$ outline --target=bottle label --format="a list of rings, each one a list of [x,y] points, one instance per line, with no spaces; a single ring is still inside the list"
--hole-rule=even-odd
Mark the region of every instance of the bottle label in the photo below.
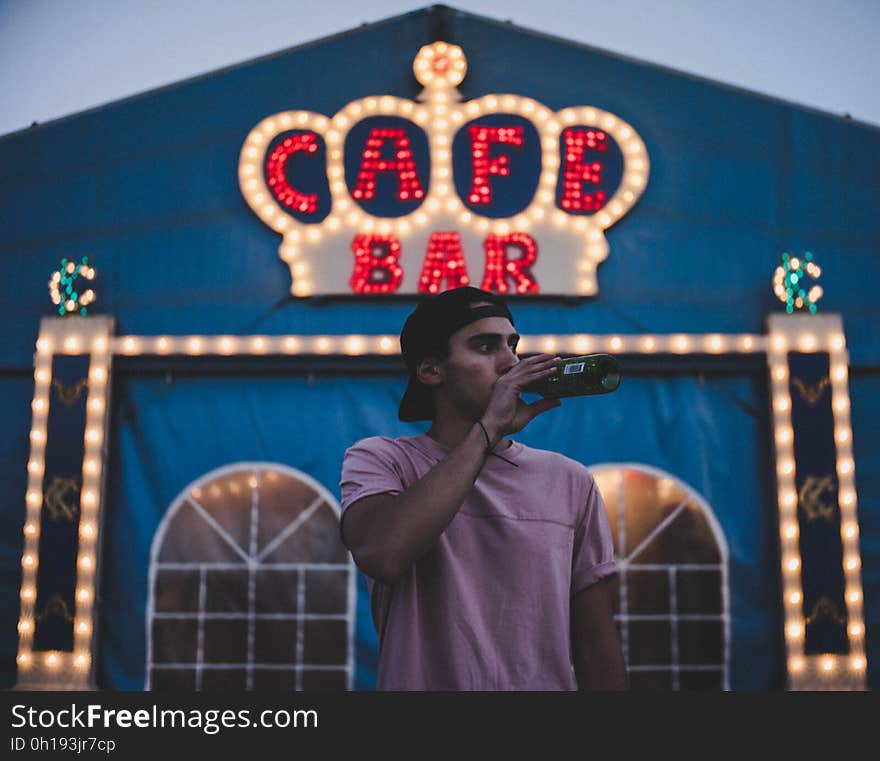
[[[582,363],[576,363],[570,364],[565,366],[563,374],[565,375],[582,373],[585,367],[585,363],[581,362]]]

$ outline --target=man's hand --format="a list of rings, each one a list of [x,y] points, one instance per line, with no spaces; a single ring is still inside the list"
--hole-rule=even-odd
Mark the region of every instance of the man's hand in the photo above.
[[[541,399],[528,405],[519,397],[525,387],[536,381],[550,376],[555,373],[561,360],[558,356],[549,354],[539,354],[521,360],[496,381],[486,410],[482,419],[483,424],[492,441],[493,446],[504,436],[521,430],[538,415],[561,405],[560,399]]]

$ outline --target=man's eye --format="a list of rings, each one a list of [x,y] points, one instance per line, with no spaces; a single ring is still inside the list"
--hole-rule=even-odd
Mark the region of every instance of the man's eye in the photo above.
[[[477,350],[482,352],[494,350],[498,344],[491,342],[483,342],[476,345]],[[509,344],[510,349],[515,353],[517,349],[517,344]]]

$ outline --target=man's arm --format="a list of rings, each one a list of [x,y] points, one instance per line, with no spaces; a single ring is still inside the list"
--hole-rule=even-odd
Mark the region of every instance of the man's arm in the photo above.
[[[619,636],[613,617],[613,585],[616,581],[616,576],[607,576],[571,597],[571,634],[573,662],[579,690],[623,690],[627,689],[625,668]]]
[[[485,459],[486,439],[478,424],[474,424],[465,439],[428,473],[399,495],[379,494],[365,497],[351,504],[343,515],[345,540],[357,564],[367,575],[384,583],[392,583],[430,549],[452,520],[476,479]]]
[[[560,359],[552,355],[543,354],[522,360],[496,382],[482,422],[487,434],[475,423],[463,441],[430,471],[399,495],[378,494],[358,500],[347,508],[344,518],[345,540],[357,564],[367,575],[389,584],[400,577],[419,559],[430,550],[453,519],[473,485],[486,457],[486,434],[494,447],[507,434],[519,431],[538,414],[558,406],[559,399],[542,399],[527,405],[518,396],[526,385],[555,372]]]

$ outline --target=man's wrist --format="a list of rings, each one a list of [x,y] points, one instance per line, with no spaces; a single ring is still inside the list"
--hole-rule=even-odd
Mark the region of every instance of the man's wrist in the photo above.
[[[484,418],[477,421],[482,429],[487,439],[487,449],[490,450],[494,448],[500,441],[503,437],[498,430],[497,426]]]

